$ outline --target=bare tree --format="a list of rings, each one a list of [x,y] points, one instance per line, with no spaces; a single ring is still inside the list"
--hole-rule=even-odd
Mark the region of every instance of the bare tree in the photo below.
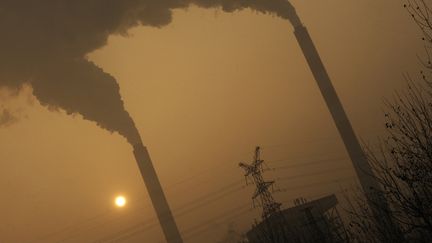
[[[429,242],[432,237],[432,108],[432,65],[430,52],[432,48],[432,0],[408,0],[404,6],[423,33],[425,45],[425,57],[420,58],[424,69],[418,78],[405,77],[408,84],[407,90],[396,93],[394,98],[385,103],[387,110],[385,123],[388,136],[381,142],[378,151],[373,147],[366,147],[368,159],[374,169],[374,178],[382,187],[383,193],[390,205],[389,211],[381,213],[398,225],[406,242]],[[385,210],[377,203],[372,208],[368,206],[362,197],[349,198],[349,210],[350,220],[349,231],[353,242],[383,242],[393,232],[376,224],[371,215],[371,210]]]

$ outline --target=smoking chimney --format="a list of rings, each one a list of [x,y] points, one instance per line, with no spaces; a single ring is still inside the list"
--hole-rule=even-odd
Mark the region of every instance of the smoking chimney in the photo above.
[[[183,241],[180,234],[173,216],[164,193],[160,183],[148,152],[146,148],[142,143],[134,144],[134,154],[141,173],[143,179],[147,189],[154,208],[166,239],[167,243],[182,243]]]

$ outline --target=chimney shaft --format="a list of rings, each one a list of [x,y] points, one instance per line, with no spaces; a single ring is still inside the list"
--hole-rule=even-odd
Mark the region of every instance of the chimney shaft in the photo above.
[[[134,147],[134,154],[142,176],[154,208],[156,212],[158,219],[166,239],[167,243],[182,243],[183,241],[180,234],[173,216],[164,193],[161,185],[158,178],[147,149],[141,144],[135,144]]]
[[[372,188],[379,189],[380,187],[372,177],[373,173],[371,166],[368,162],[346,114],[335,90],[332,84],[329,76],[323,64],[315,46],[305,26],[300,25],[295,27],[295,35],[310,68],[327,106],[330,112],[352,162],[363,189],[366,193],[370,193]]]
[[[351,124],[334,88],[332,84],[329,76],[324,66],[316,48],[306,28],[302,25],[295,26],[295,35],[313,75],[337,128],[352,162],[362,188],[365,193],[368,203],[371,208],[375,218],[378,222],[380,226],[384,226],[384,229],[392,229],[394,234],[390,236],[397,242],[403,239],[398,228],[386,212],[390,212],[388,203],[381,190],[383,190],[373,176],[374,174],[373,170],[367,159],[365,154],[355,134]]]

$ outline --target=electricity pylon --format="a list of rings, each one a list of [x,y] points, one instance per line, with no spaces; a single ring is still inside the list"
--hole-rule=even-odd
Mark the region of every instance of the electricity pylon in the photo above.
[[[275,181],[265,181],[262,176],[264,160],[260,159],[260,147],[256,147],[255,151],[254,158],[251,164],[239,163],[239,166],[245,170],[245,176],[247,181],[248,178],[252,179],[252,183],[256,185],[256,190],[252,198],[254,202],[254,206],[257,200],[259,201],[259,205],[263,208],[262,216],[263,220],[267,219],[271,216],[277,213],[280,213],[281,204],[275,201],[270,190]]]

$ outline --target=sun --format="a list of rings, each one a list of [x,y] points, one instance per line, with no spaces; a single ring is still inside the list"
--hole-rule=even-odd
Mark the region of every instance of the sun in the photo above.
[[[126,198],[123,196],[117,196],[115,199],[115,205],[118,207],[124,207],[126,204]]]

